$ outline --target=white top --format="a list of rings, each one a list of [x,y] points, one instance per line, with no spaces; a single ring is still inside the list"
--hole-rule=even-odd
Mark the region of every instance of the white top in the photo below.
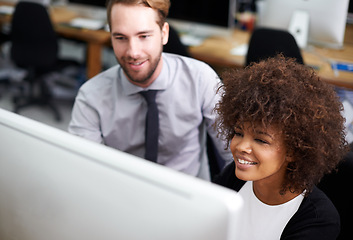
[[[287,223],[297,211],[304,198],[302,194],[299,195],[295,198],[283,204],[277,205],[268,205],[260,201],[253,192],[253,181],[249,181],[240,189],[239,193],[244,200],[244,205],[240,213],[243,219],[240,222],[241,226],[236,227],[239,230],[235,239],[250,240],[264,239],[269,240],[280,239],[282,233]]]
[[[220,153],[225,160],[232,161],[231,152],[223,150],[226,144],[217,138],[213,125],[216,116],[213,110],[220,97],[215,92],[221,81],[216,73],[206,64],[197,60],[172,54],[163,53],[163,67],[159,76],[147,89],[159,90],[156,97],[159,113],[159,134],[158,163],[176,170],[205,179],[209,179],[208,164],[206,150],[206,130],[213,139]],[[127,79],[120,66],[117,65],[87,81],[80,89],[73,108],[72,119],[69,126],[69,132],[143,158],[145,151],[145,121],[147,109],[147,104],[144,98],[138,92],[144,89],[133,84]]]

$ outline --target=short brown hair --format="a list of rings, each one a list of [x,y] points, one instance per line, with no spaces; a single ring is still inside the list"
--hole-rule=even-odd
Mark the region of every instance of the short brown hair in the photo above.
[[[220,115],[216,123],[219,134],[225,138],[229,144],[234,135],[234,127],[243,123],[248,122],[254,126],[260,123],[265,127],[271,125],[279,126],[284,137],[284,145],[294,162],[289,162],[285,181],[281,192],[289,191],[311,191],[313,186],[327,173],[331,172],[343,157],[347,150],[347,144],[345,137],[344,119],[341,114],[343,106],[332,86],[320,79],[313,69],[280,55],[251,65],[244,69],[228,70],[221,75],[223,83],[219,90],[223,97],[214,110]]]
[[[129,5],[143,5],[152,9],[157,10],[159,18],[158,22],[156,23],[160,26],[161,30],[163,26],[168,15],[170,6],[170,1],[168,0],[107,0],[107,18],[110,29],[111,27],[111,12],[113,5],[120,3],[122,4]]]

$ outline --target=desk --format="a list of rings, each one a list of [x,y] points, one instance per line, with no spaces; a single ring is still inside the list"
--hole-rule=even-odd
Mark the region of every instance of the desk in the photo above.
[[[338,71],[334,72],[331,67],[330,61],[339,61],[353,63],[353,25],[347,25],[345,34],[344,47],[343,49],[330,49],[319,47],[310,46],[310,47],[302,52],[305,64],[316,67],[318,73],[323,80],[328,82],[337,86],[345,87],[353,89],[353,73],[351,72]],[[251,35],[251,33],[237,29],[236,29],[231,37],[212,37],[205,40],[202,45],[194,47],[190,47],[191,55],[195,58],[208,63],[217,70],[220,71],[227,67],[234,67],[239,68],[244,66],[245,60],[245,56],[240,56],[232,55],[229,51],[233,48],[248,43]]]
[[[64,7],[50,7],[50,13],[56,32],[61,36],[66,38],[79,40],[87,43],[86,59],[87,65],[87,75],[88,79],[92,77],[101,72],[102,68],[102,49],[106,46],[110,46],[110,33],[104,30],[96,30],[78,29],[72,28],[62,24],[62,23],[66,23],[76,17],[80,17],[74,12],[69,10]]]

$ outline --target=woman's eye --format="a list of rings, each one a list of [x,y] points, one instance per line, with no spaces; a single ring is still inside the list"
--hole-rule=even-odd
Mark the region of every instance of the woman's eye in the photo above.
[[[268,144],[268,142],[262,139],[257,139],[259,138],[255,139],[257,142],[264,144]]]
[[[234,136],[236,136],[241,137],[242,135],[242,133],[237,131],[234,131]]]

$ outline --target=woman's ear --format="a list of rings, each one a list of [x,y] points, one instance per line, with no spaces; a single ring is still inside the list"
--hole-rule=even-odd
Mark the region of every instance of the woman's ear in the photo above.
[[[285,162],[286,160],[289,164],[289,162],[294,162],[294,159],[293,154],[289,153],[287,153],[285,158]]]

